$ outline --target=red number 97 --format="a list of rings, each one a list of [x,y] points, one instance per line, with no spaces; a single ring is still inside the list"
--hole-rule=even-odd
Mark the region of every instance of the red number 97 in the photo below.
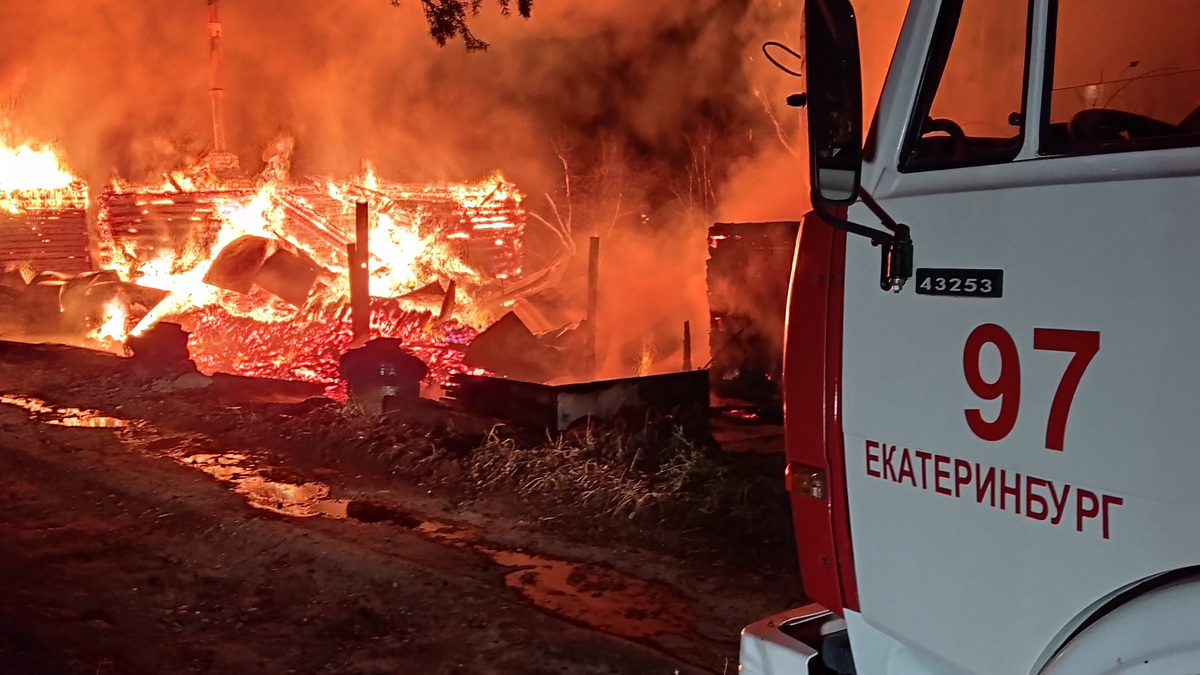
[[[976,436],[986,441],[998,441],[1004,438],[1013,430],[1018,416],[1021,388],[1019,357],[1014,341],[1004,329],[994,324],[983,324],[973,330],[966,342],[963,355],[963,363],[966,380],[971,389],[979,398],[990,401],[1000,399],[999,413],[993,421],[987,421],[979,409],[965,409],[967,423]],[[987,344],[995,345],[1000,354],[1000,369],[995,381],[988,382],[980,371],[980,363],[983,347]]]

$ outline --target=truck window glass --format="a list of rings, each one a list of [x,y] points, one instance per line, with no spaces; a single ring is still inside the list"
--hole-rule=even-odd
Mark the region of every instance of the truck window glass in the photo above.
[[[1042,129],[1042,153],[1105,152],[1200,144],[1200,41],[1196,32],[1200,3],[1192,0],[1058,0],[1053,31],[1052,63],[1048,73],[1048,99],[1046,121]]]
[[[901,163],[902,171],[937,169],[1004,162],[1013,159],[1019,151],[1023,135],[1022,120],[1030,7],[1027,3],[989,0],[960,0],[945,3],[936,28],[931,50]]]

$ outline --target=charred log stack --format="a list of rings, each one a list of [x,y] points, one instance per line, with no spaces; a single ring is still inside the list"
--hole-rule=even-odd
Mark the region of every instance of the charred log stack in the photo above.
[[[51,270],[72,274],[92,270],[87,223],[87,189],[81,182],[61,189],[21,190],[0,193],[0,270],[16,268],[24,265],[36,272]]]
[[[253,196],[252,190],[216,190],[131,192],[109,188],[98,199],[97,241],[98,255],[102,267],[120,266],[124,256],[134,254],[141,261],[149,261],[165,255],[173,256],[190,248],[194,254],[204,257],[210,255],[220,224],[217,217],[217,205],[221,200],[230,201]]]
[[[347,205],[362,200],[394,226],[413,229],[422,239],[432,237],[442,240],[461,260],[487,277],[504,281],[521,275],[526,214],[517,190],[499,179],[481,184],[384,184],[375,189],[320,180],[280,186],[275,197],[285,217],[277,229],[289,238],[304,243],[319,266],[348,266],[346,247],[355,240],[355,214]],[[187,190],[168,187],[133,190],[109,187],[98,200],[97,242],[101,267],[121,266],[122,256],[133,255],[140,261],[192,252],[208,258],[220,226],[218,209],[249,200],[257,192],[253,186],[239,184],[226,190]],[[80,210],[80,226],[86,212]]]
[[[423,239],[431,237],[440,240],[463,261],[487,277],[498,279],[515,278],[522,273],[524,232],[526,213],[516,190],[509,184],[498,181],[481,186],[464,184],[407,184],[383,183],[374,188],[319,180],[311,183],[288,184],[281,195],[287,217],[287,230],[307,245],[315,245],[314,258],[323,265],[346,265],[346,246],[356,240],[355,210],[346,206],[360,201],[370,203],[371,213],[384,215],[393,226],[410,229]]]
[[[419,219],[418,234],[423,237],[436,235],[454,243],[460,257],[489,277],[500,279],[514,278],[522,273],[524,228],[526,223],[526,213],[519,195],[512,185],[496,179],[486,183],[469,187],[459,184],[388,184],[379,187],[379,193]]]

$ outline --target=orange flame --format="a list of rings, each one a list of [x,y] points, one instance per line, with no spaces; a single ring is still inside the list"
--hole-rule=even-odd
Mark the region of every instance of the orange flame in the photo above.
[[[101,343],[121,343],[126,339],[128,312],[126,307],[119,299],[113,298],[105,304],[101,323],[91,336]]]
[[[289,181],[291,141],[275,141],[264,158],[269,165],[257,179],[220,180],[205,161],[165,174],[156,184],[137,184],[117,179],[101,194],[94,233],[100,267],[115,271],[127,287],[90,313],[83,343],[120,353],[127,336],[141,334],[163,319],[179,322],[192,334],[191,354],[202,369],[330,383],[337,381],[337,357],[350,343],[347,245],[356,241],[355,204],[366,201],[369,214],[371,337],[397,337],[429,364],[436,380],[462,369],[460,347],[512,300],[504,294],[520,275],[525,212],[521,193],[498,173],[476,182],[405,185],[385,182],[365,163],[363,174],[348,180],[320,179]],[[87,208],[87,187],[48,146],[0,144],[0,209],[19,216],[43,210]],[[264,271],[278,253],[284,267],[283,282]],[[224,267],[211,274],[218,263],[238,269],[237,283],[219,281]],[[295,278],[310,278],[306,298],[287,285]],[[240,239],[242,247],[222,260],[222,252]],[[239,251],[249,250],[250,266],[242,270]]]
[[[129,281],[170,293],[135,324],[130,334],[139,335],[161,320],[179,321],[192,333],[192,355],[202,369],[324,382],[336,381],[336,358],[350,343],[347,245],[355,240],[354,216],[357,202],[368,202],[372,336],[400,338],[429,364],[439,380],[460,369],[461,354],[450,346],[465,344],[503,308],[505,283],[519,275],[524,216],[520,191],[497,174],[475,183],[404,185],[386,183],[367,165],[363,174],[350,180],[314,179],[307,183],[288,182],[279,160],[254,189],[247,181],[227,183],[219,189],[188,179],[189,171],[174,172],[163,186],[141,187],[122,182],[112,185],[101,198],[99,229],[103,263]],[[306,301],[296,307],[254,283],[247,294],[221,289],[204,281],[225,247],[246,236],[257,237],[264,261],[282,250],[295,260],[308,260],[318,269]],[[457,287],[449,326],[435,320],[443,306],[450,281]]]
[[[52,210],[70,208],[87,208],[87,189],[50,147],[27,144],[15,145],[10,140],[11,133],[7,131],[7,125],[0,123],[0,209],[13,214],[29,211]]]

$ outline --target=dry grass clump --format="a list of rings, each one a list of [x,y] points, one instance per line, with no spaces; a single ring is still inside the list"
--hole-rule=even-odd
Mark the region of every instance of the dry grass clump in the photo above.
[[[714,520],[747,534],[777,535],[789,528],[787,502],[783,487],[783,459],[777,456],[731,455],[722,452],[701,427],[684,425],[673,419],[650,420],[636,426],[620,421],[604,426],[588,425],[577,432],[544,437],[540,443],[523,445],[520,440],[494,430],[471,456],[470,475],[481,487],[506,486],[529,499],[582,508],[598,516],[653,519],[684,528],[700,526],[711,528]]]
[[[445,494],[462,498],[493,491],[516,494],[541,514],[631,520],[679,531],[701,531],[751,542],[790,537],[790,512],[783,484],[784,459],[779,455],[725,454],[708,435],[706,420],[692,421],[669,417],[593,422],[563,434],[539,434],[500,425],[484,426],[450,418],[444,410],[424,418],[366,415],[352,406],[329,403],[231,410],[207,418],[204,425],[223,434],[226,440],[286,450],[292,461],[358,472],[388,473],[436,483]]]

